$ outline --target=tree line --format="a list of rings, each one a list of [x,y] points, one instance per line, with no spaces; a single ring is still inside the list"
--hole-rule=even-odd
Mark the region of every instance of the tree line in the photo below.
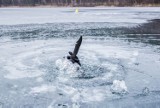
[[[160,4],[160,0],[0,0],[0,7],[5,6],[34,6],[45,5],[62,6],[102,6],[100,5],[109,6],[126,6],[143,5],[155,5]]]

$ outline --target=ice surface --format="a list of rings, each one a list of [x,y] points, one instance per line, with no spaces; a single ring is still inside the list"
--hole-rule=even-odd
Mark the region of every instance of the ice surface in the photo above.
[[[31,88],[31,93],[30,91],[31,95],[33,93],[40,93],[53,92],[55,91],[55,87],[53,86],[54,87],[46,85],[40,85],[42,86],[38,87]]]
[[[46,23],[65,22],[114,22],[133,23],[141,23],[146,22],[147,19],[155,19],[160,17],[159,12],[160,14],[160,9],[156,7],[149,7],[151,8],[145,7],[140,7],[136,8],[132,7],[105,7],[97,8],[99,7],[95,8],[79,8],[79,13],[75,13],[75,9],[77,8],[1,8],[0,11],[1,16],[0,19],[0,25],[4,25],[23,24],[41,24]],[[116,25],[119,26],[123,26],[121,25]]]
[[[146,86],[144,89],[143,87],[142,94],[144,95],[148,95],[150,91],[149,90]]]
[[[110,107],[114,107],[114,101],[121,98],[122,94],[128,90],[128,92],[125,96],[129,100],[121,100],[126,102],[132,100],[136,96],[142,93],[143,87],[147,87],[151,89],[151,102],[155,102],[152,98],[156,99],[159,97],[155,97],[154,91],[160,90],[158,84],[159,80],[159,62],[154,62],[159,59],[159,53],[153,52],[154,46],[148,46],[144,47],[140,44],[133,45],[135,44],[128,45],[128,43],[118,39],[109,39],[101,40],[97,38],[96,39],[90,39],[90,37],[84,37],[84,40],[80,50],[79,57],[83,66],[77,72],[77,65],[72,64],[71,62],[63,58],[73,46],[76,39],[61,39],[38,40],[23,42],[24,41],[11,40],[2,44],[0,48],[2,52],[0,58],[1,56],[1,74],[1,94],[1,102],[5,103],[5,107],[13,103],[9,100],[14,99],[15,107],[19,106],[23,106],[24,101],[28,103],[25,104],[34,104],[30,106],[40,107],[38,105],[39,101],[40,104],[50,108],[68,105],[68,107],[94,107],[91,105],[96,105],[100,104],[105,107],[107,105],[103,103],[109,102]],[[124,106],[131,105],[131,103],[127,103],[124,105],[115,103],[115,108],[117,105]],[[6,95],[4,94],[9,94],[14,97],[6,97],[9,99],[5,100]],[[20,103],[17,102],[17,98],[19,98]],[[64,46],[60,45],[65,42]],[[139,65],[135,65],[135,63],[139,63]],[[32,103],[31,99],[35,100]],[[16,94],[19,97],[15,97]],[[141,101],[140,97],[139,99],[140,103]],[[150,66],[149,68],[148,63]]]
[[[142,36],[143,32],[136,31],[140,27],[135,25],[139,24],[144,29],[149,28],[144,25],[149,23],[146,19],[158,18],[160,14],[159,9],[155,7],[149,8],[132,8],[128,7],[122,8],[110,8],[79,8],[80,12],[77,14],[74,13],[74,8],[25,8],[20,9],[16,8],[12,9],[8,8],[1,8],[0,11],[0,60],[0,107],[7,108],[13,107],[14,108],[90,108],[129,108],[158,108],[160,105],[160,88],[159,84],[160,80],[160,51],[158,32],[156,28],[151,33],[150,29],[146,29],[150,34]],[[68,51],[72,51],[76,42],[81,34],[83,37],[83,41],[78,56],[82,65],[80,68],[77,64],[73,64],[63,57],[67,55]],[[129,32],[129,30],[135,30],[136,34]],[[154,32],[158,33],[153,35]]]

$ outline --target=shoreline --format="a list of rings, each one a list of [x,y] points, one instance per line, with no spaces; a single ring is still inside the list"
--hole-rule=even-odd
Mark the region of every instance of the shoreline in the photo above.
[[[63,6],[49,5],[45,5],[31,6],[0,6],[0,8],[97,8],[95,7],[99,8],[103,7],[101,8],[110,7],[160,7],[160,4],[154,5],[149,5],[151,4],[147,5],[140,5],[126,6],[128,5],[124,6],[123,6],[109,5],[111,6],[107,5],[103,5],[95,6]]]

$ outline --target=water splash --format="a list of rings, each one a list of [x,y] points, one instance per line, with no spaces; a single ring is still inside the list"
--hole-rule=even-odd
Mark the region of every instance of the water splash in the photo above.
[[[65,59],[60,59],[56,60],[56,63],[55,63],[60,72],[60,76],[67,76],[72,77],[77,75],[77,71],[79,70],[80,66],[78,64],[74,63],[74,64],[70,61],[68,59],[64,58]]]

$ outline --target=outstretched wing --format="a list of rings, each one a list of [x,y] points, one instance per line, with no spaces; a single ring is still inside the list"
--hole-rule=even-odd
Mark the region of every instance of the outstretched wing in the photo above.
[[[74,58],[78,53],[80,46],[82,42],[82,36],[81,36],[78,41],[77,40],[73,53]]]

